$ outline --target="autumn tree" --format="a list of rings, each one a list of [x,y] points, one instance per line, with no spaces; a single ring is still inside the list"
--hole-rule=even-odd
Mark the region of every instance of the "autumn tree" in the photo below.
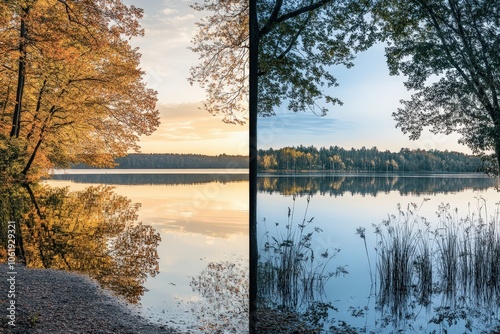
[[[423,129],[427,127],[434,133],[448,134],[455,132],[461,135],[459,142],[468,146],[475,153],[487,154],[493,152],[495,172],[498,176],[500,161],[500,80],[500,57],[498,51],[500,47],[500,20],[498,2],[489,0],[470,1],[456,0],[423,0],[401,1],[384,0],[378,1],[375,13],[379,19],[388,44],[386,51],[390,73],[394,75],[401,74],[407,76],[406,87],[415,92],[409,100],[402,102],[402,106],[393,115],[402,131],[410,134],[410,139],[418,139]]]
[[[206,90],[207,98],[203,105],[207,111],[215,115],[222,114],[224,123],[244,124],[248,119],[248,75],[249,71],[248,54],[248,1],[236,0],[214,0],[192,5],[193,10],[211,13],[196,23],[198,30],[193,40],[191,50],[199,55],[199,64],[193,66],[190,71],[189,83],[198,84]]]
[[[329,159],[331,163],[331,167],[332,171],[334,171],[336,166],[339,168],[337,168],[338,170],[342,169],[343,162],[340,156],[341,155],[336,154],[332,156]]]
[[[261,157],[260,156],[261,160],[260,163],[262,167],[263,170],[267,170],[272,169],[277,165],[277,161],[274,155],[265,155]]]
[[[0,23],[1,71],[0,69],[1,140],[8,145],[23,143],[26,157],[17,162],[23,166],[22,174],[26,175],[36,167],[59,166],[82,162],[94,166],[112,166],[115,158],[124,155],[130,150],[137,150],[138,136],[151,134],[160,122],[156,108],[156,92],[147,88],[142,80],[143,73],[139,68],[140,54],[128,44],[128,38],[135,36],[142,36],[143,32],[138,23],[143,11],[133,6],[128,7],[119,0],[106,1],[46,0],[20,0],[2,4],[4,19]]]

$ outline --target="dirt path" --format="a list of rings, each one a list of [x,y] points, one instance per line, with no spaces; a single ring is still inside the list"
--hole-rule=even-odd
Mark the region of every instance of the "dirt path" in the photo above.
[[[114,296],[106,290],[101,289],[97,283],[85,276],[64,271],[47,269],[32,269],[21,266],[16,266],[14,275],[10,275],[8,265],[0,265],[0,308],[1,320],[0,333],[41,333],[45,334],[94,333],[98,334],[111,333],[151,334],[162,333],[180,333],[172,329],[150,323],[139,315],[128,305]],[[13,319],[8,317],[11,312],[15,317],[14,326],[8,323]],[[15,299],[8,296],[10,291],[14,292],[11,288],[15,289]],[[15,311],[11,305],[11,301],[15,301]]]

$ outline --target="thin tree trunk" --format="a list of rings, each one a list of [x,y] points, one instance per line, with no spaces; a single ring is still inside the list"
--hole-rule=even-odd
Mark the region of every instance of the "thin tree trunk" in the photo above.
[[[27,141],[29,142],[35,131],[35,129],[38,124],[38,116],[41,106],[41,102],[45,88],[47,81],[46,79],[45,79],[39,92],[37,101],[37,105],[35,110],[34,119],[31,128],[26,137]]]
[[[250,70],[249,75],[249,152],[250,159],[249,166],[249,226],[250,248],[249,252],[250,262],[249,267],[250,271],[249,280],[249,334],[257,333],[256,328],[257,293],[258,289],[257,282],[258,257],[257,234],[257,141],[257,123],[258,101],[258,55],[259,33],[257,14],[257,7],[256,0],[249,0],[249,66]]]
[[[497,178],[500,186],[500,137],[500,132],[495,140],[495,148],[496,162],[497,164],[495,172]]]
[[[13,115],[12,126],[10,134],[11,139],[12,137],[19,138],[22,106],[23,96],[23,92],[25,83],[26,51],[26,37],[27,31],[25,23],[25,18],[29,12],[29,8],[25,8],[23,11],[23,17],[21,17],[20,35],[19,50],[19,60],[18,77],[17,84],[16,97]]]
[[[28,162],[22,172],[22,173],[25,177],[26,175],[30,169],[35,158],[38,150],[41,145],[42,141],[43,141],[43,137],[40,137],[32,153]],[[42,131],[46,130],[44,129],[46,128],[42,128]]]
[[[40,133],[38,141],[32,153],[28,162],[22,172],[22,174],[26,176],[33,163],[44,138],[44,134],[46,130],[47,126],[50,122],[56,110],[56,106],[52,106],[49,112],[49,115],[46,117],[40,130]]]

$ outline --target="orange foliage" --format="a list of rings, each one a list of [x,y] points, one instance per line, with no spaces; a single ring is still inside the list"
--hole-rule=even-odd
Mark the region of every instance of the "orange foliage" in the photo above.
[[[24,86],[19,137],[26,140],[27,158],[25,162],[25,174],[37,168],[44,169],[52,165],[61,166],[81,162],[96,166],[112,166],[116,157],[123,156],[130,150],[138,150],[137,142],[140,135],[150,135],[159,125],[159,114],[156,108],[156,92],[146,87],[142,79],[144,72],[139,69],[140,54],[128,44],[128,37],[143,35],[137,20],[142,16],[142,10],[124,5],[120,0],[102,2],[66,0],[39,0],[35,1],[15,1],[0,5],[0,62],[3,67],[0,71],[0,107],[4,111],[0,120],[0,131],[5,137],[10,131],[11,115],[16,103],[15,91],[20,84]],[[26,28],[25,38],[19,41],[21,14]],[[25,59],[20,61],[18,44],[25,43]],[[18,69],[23,60],[25,65],[25,72],[19,73]],[[19,81],[19,74],[23,76],[24,82]]]

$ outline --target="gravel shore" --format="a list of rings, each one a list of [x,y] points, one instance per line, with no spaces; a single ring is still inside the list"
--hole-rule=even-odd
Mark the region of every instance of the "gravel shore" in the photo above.
[[[59,270],[27,268],[21,265],[16,265],[15,269],[16,275],[8,275],[9,269],[7,265],[0,265],[0,289],[1,319],[0,333],[36,333],[51,334],[88,333],[96,334],[119,333],[142,334],[171,333],[181,333],[173,329],[151,323],[139,316],[135,310],[125,302],[113,296],[110,292],[99,287],[97,283],[86,276]],[[8,315],[11,300],[15,300],[15,326],[10,325]],[[10,298],[8,294],[12,287],[13,280],[8,281],[11,276],[15,276],[15,299]]]

